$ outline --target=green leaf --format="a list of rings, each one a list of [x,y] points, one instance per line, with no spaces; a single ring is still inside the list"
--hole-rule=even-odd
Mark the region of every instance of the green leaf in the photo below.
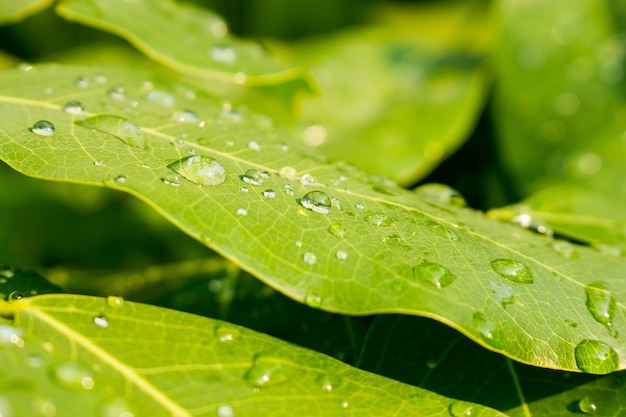
[[[2,365],[0,408],[4,415],[36,415],[46,409],[55,409],[54,415],[120,415],[126,411],[138,416],[204,416],[261,415],[265,416],[340,415],[388,415],[443,416],[457,403],[447,398],[350,367],[334,359],[228,323],[147,305],[132,303],[117,297],[100,298],[70,295],[46,295],[23,299],[12,303],[0,302],[3,313],[14,313],[14,325],[0,324],[0,361]],[[504,416],[500,413],[482,406],[467,404],[479,416]]]
[[[64,0],[57,8],[57,12],[65,18],[113,33],[124,38],[152,59],[182,74],[203,80],[205,84],[209,82],[230,83],[240,85],[265,85],[287,82],[297,79],[306,79],[306,74],[304,70],[287,66],[269,58],[259,44],[239,39],[229,34],[227,26],[222,18],[203,8],[187,4],[183,4],[168,0],[141,0],[129,2],[121,0]]]
[[[405,316],[378,316],[371,326],[359,365],[364,369],[444,395],[453,395],[462,400],[480,403],[502,411],[513,417],[544,417],[581,415],[607,416],[623,415],[624,406],[621,400],[626,394],[626,385],[623,371],[602,377],[542,369],[513,362],[506,358],[483,349],[457,332],[431,320]]]
[[[55,1],[53,0],[22,0],[18,1],[8,0],[0,0],[0,24],[7,24],[19,21],[48,7]]]
[[[60,287],[51,283],[40,275],[33,271],[27,271],[19,269],[3,264],[0,268],[0,299],[7,300],[16,300],[26,296],[31,296],[40,294],[55,293],[62,292]]]
[[[462,144],[475,124],[484,104],[488,82],[481,56],[464,52],[429,48],[407,35],[398,35],[393,28],[367,28],[352,30],[320,40],[312,40],[297,46],[296,62],[311,69],[322,93],[316,100],[303,102],[302,136],[306,144],[317,147],[330,158],[358,164],[369,173],[389,176],[403,184],[412,184],[427,174]]]
[[[499,12],[501,31],[501,42],[495,60],[498,73],[498,86],[492,107],[504,166],[508,168],[523,195],[541,189],[555,180],[570,179],[585,179],[596,173],[601,165],[619,155],[623,165],[622,134],[626,127],[624,123],[623,65],[624,48],[620,35],[616,32],[608,1],[580,0],[573,1],[563,0],[547,2],[533,0],[522,2],[506,0],[500,2]]]
[[[607,367],[593,369],[602,373],[626,367],[626,348],[623,310],[626,261],[580,246],[576,260],[564,257],[547,238],[484,217],[482,213],[445,203],[435,197],[427,200],[378,177],[370,177],[346,164],[328,164],[294,138],[272,128],[270,119],[195,92],[184,86],[153,78],[151,74],[103,68],[49,66],[1,72],[0,157],[20,172],[39,177],[104,186],[128,192],[142,199],[180,228],[291,298],[323,310],[361,315],[384,312],[397,312],[427,316],[445,322],[478,342],[522,362],[559,369],[587,370],[588,352],[575,358],[576,347],[587,339],[597,341],[619,357],[619,364],[607,357]],[[186,161],[191,154],[215,159],[227,175],[222,184],[199,186],[197,177],[176,172],[173,163]],[[143,135],[145,146],[129,146],[116,127],[110,133],[81,126],[75,122],[111,114],[131,122]],[[603,322],[597,322],[588,308],[586,286],[600,282],[615,298],[619,308]],[[81,101],[83,112],[73,108],[64,112],[68,101]],[[53,131],[42,120],[54,122]]]

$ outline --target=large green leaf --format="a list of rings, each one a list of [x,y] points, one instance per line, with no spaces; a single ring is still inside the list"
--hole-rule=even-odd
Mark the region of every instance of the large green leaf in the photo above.
[[[256,415],[271,416],[386,415],[445,416],[451,409],[472,407],[472,416],[504,416],[485,407],[459,402],[350,367],[336,360],[232,324],[152,306],[127,302],[118,297],[101,298],[70,295],[43,295],[8,303],[1,300],[0,308],[4,314],[14,314],[14,325],[0,324],[0,361],[2,365],[0,407],[3,415],[116,415],[155,416],[239,416]]]
[[[241,85],[262,85],[282,83],[297,79],[306,79],[305,70],[288,66],[270,58],[259,44],[239,39],[230,34],[226,24],[222,18],[206,9],[189,4],[184,4],[168,0],[137,0],[130,2],[122,0],[64,0],[56,9],[63,17],[107,31],[123,37],[151,58],[183,74],[211,82],[231,83]]]
[[[372,325],[359,364],[361,368],[444,395],[454,394],[457,398],[482,404],[498,409],[513,417],[545,417],[590,414],[596,416],[621,416],[626,412],[622,399],[626,393],[626,386],[623,371],[602,377],[542,369],[513,362],[484,349],[453,330],[431,320],[406,316],[378,316]]]
[[[481,54],[458,45],[433,45],[424,26],[431,25],[447,28],[461,20],[472,2],[444,6],[445,13],[435,13],[425,6],[409,12],[404,9],[382,20],[390,23],[370,27],[354,29],[320,39],[313,39],[296,45],[291,57],[296,62],[311,69],[322,93],[320,97],[303,102],[302,139],[311,146],[319,146],[320,150],[331,158],[357,164],[369,173],[389,176],[403,184],[412,184],[426,175],[461,145],[475,125],[483,106],[488,86],[488,79]],[[478,29],[464,25],[457,27],[471,38]],[[413,31],[402,30],[402,23],[410,22]],[[403,21],[397,15],[405,16]],[[485,31],[486,25],[479,29]]]
[[[521,361],[545,367],[603,373],[626,367],[626,325],[622,306],[626,291],[624,280],[626,260],[576,246],[578,257],[566,256],[552,240],[485,218],[483,214],[447,203],[460,201],[445,191],[411,193],[380,177],[369,177],[347,164],[326,164],[308,149],[299,147],[299,140],[272,128],[269,118],[253,114],[148,74],[103,68],[48,66],[7,71],[0,74],[0,127],[0,157],[17,170],[38,177],[105,186],[125,191],[142,199],[182,229],[286,295],[317,308],[351,314],[394,312],[422,315],[438,319],[488,347]],[[41,120],[54,122],[55,131]]]
[[[615,148],[622,146],[621,137],[624,130],[623,60],[624,50],[620,35],[616,32],[608,1],[583,0],[525,1],[501,0],[499,10],[501,29],[501,41],[495,61],[498,72],[498,80],[493,108],[502,157],[523,194],[539,189],[555,180],[587,178],[594,175],[605,160],[613,158]]]
[[[54,0],[22,0],[18,1],[10,0],[0,0],[0,24],[10,23],[21,20],[30,15],[36,13],[52,4]]]

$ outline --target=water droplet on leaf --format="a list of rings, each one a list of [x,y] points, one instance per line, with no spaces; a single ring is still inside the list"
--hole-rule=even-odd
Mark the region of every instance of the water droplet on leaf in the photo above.
[[[276,196],[276,192],[272,189],[268,189],[262,192],[263,196],[267,198],[275,198]]]
[[[180,179],[179,175],[173,173],[169,173],[160,179],[166,185],[167,185],[174,187],[179,187],[181,186]]]
[[[365,217],[365,220],[370,224],[377,227],[385,227],[389,226],[393,224],[393,222],[386,214],[382,213],[374,213]]]
[[[237,329],[230,327],[220,325],[215,328],[215,337],[221,342],[232,342],[236,340],[240,336],[240,332]]]
[[[234,417],[235,415],[234,410],[232,406],[228,404],[219,404],[217,408],[217,416],[220,417]]]
[[[126,89],[122,86],[117,86],[108,90],[107,95],[108,93],[108,96],[116,100],[121,101],[126,99]]]
[[[615,295],[606,288],[606,284],[603,282],[595,282],[585,286],[586,297],[587,295],[586,304],[587,308],[595,320],[604,326],[612,337],[617,337],[618,335],[616,330],[613,326],[613,320],[617,306],[617,300]]]
[[[555,240],[551,245],[554,250],[558,253],[564,257],[568,259],[577,259],[579,256],[578,252],[574,246],[570,243],[566,241],[559,240]]]
[[[52,123],[46,120],[39,120],[29,129],[31,132],[41,136],[45,136],[47,137],[55,135],[56,132],[55,127]]]
[[[457,278],[455,274],[454,274],[446,268],[439,264],[428,261],[424,261],[418,265],[413,267],[413,275],[418,281],[433,285],[438,288],[443,288],[453,283]]]
[[[291,375],[296,370],[295,365],[285,359],[276,357],[274,355],[261,353],[254,357],[252,366],[245,374],[244,379],[253,386],[259,388],[282,383],[288,381]]]
[[[172,118],[175,122],[191,124],[199,122],[199,115],[193,111],[189,110],[185,110],[181,111],[173,112]]]
[[[263,176],[261,172],[255,169],[249,169],[243,174],[242,179],[245,182],[252,185],[262,185],[263,181]]]
[[[293,181],[297,179],[297,170],[294,168],[286,166],[285,166],[280,169],[279,174],[280,177]]]
[[[343,225],[337,224],[332,224],[328,227],[328,231],[333,235],[339,238],[345,238],[346,232],[345,228]]]
[[[63,110],[67,113],[73,114],[76,115],[81,115],[85,113],[85,110],[83,106],[80,102],[76,101],[70,101],[65,104],[65,105]]]
[[[243,208],[238,208],[236,212],[237,215],[242,216],[246,216],[248,213],[247,209]]]
[[[110,295],[109,294],[106,301],[109,306],[113,308],[117,308],[122,307],[124,303],[124,299],[122,296]]]
[[[363,203],[357,203],[356,205],[355,203],[355,208],[359,210],[365,210],[366,207],[365,206]]]
[[[232,65],[236,61],[237,55],[235,51],[231,46],[225,45],[215,45],[209,49],[208,53],[212,60],[218,63],[223,64]]]
[[[456,417],[470,417],[474,415],[474,409],[472,404],[468,402],[462,401],[453,401],[449,407],[449,412],[451,416]]]
[[[430,229],[431,231],[437,235],[444,237],[453,241],[458,241],[459,238],[456,232],[440,223],[430,220],[426,220],[425,223]]]
[[[261,148],[260,144],[256,141],[250,141],[248,144],[248,148],[255,151],[260,151],[261,149]]]
[[[436,203],[445,204],[456,207],[466,207],[467,203],[461,194],[456,190],[446,185],[437,183],[429,183],[416,188],[414,191],[419,196],[425,199]]]
[[[52,373],[54,378],[58,383],[67,388],[75,391],[90,390],[94,387],[93,372],[89,369],[76,362],[65,362],[65,363],[55,366]]]
[[[302,257],[302,259],[306,264],[311,265],[315,265],[317,262],[317,258],[314,252],[305,252]]]
[[[607,374],[616,370],[619,363],[619,358],[617,353],[612,347],[605,343],[597,340],[584,339],[575,347],[575,359],[578,368],[584,372],[595,374]]]
[[[15,273],[15,269],[11,266],[5,265],[1,265],[0,268],[0,277],[9,278],[10,278],[14,277]]]
[[[323,192],[319,191],[311,191],[303,196],[300,200],[300,204],[305,208],[314,212],[322,214],[327,214],[330,212],[331,204],[331,200],[328,195]]]
[[[341,250],[336,252],[336,258],[342,260],[344,260],[348,258],[348,253],[345,251]]]
[[[21,291],[12,291],[8,296],[8,300],[9,302],[13,302],[21,299],[25,296],[24,295]]]
[[[582,413],[588,414],[592,414],[596,412],[597,410],[597,405],[587,396],[586,396],[579,400],[578,405],[579,408]]]
[[[302,185],[307,186],[314,186],[318,184],[317,178],[312,175],[308,173],[305,173],[301,178],[300,180]]]
[[[532,272],[524,263],[510,259],[496,259],[490,263],[491,268],[502,277],[511,281],[522,283],[534,283],[534,278]]]
[[[107,317],[103,315],[98,315],[100,316],[95,316],[93,319],[93,323],[97,326],[101,328],[107,328],[109,324],[108,322],[108,318]]]
[[[213,158],[205,155],[192,155],[184,158],[169,165],[168,168],[172,169],[188,180],[196,184],[203,186],[214,186],[222,184],[226,178],[226,174],[222,165]]]
[[[82,120],[73,122],[79,126],[97,130],[115,136],[123,142],[131,146],[142,149],[147,149],[146,140],[141,128],[131,121],[123,117],[112,115],[98,115]]]
[[[341,382],[341,377],[336,375],[326,374],[321,374],[316,378],[316,382],[321,385],[322,390],[327,392],[331,392],[339,386]]]

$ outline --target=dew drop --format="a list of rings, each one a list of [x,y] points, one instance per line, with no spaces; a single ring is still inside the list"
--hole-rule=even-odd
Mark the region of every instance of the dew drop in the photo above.
[[[386,214],[382,213],[374,213],[365,217],[365,220],[370,224],[377,227],[385,227],[389,226],[393,224],[393,222]]]
[[[302,247],[303,243],[302,241],[298,240],[296,241],[294,242],[296,243],[294,243],[296,247]]]
[[[246,216],[248,213],[247,209],[243,208],[239,208],[236,210],[236,214],[240,216]]]
[[[193,111],[189,110],[183,110],[181,111],[177,111],[172,114],[172,120],[178,123],[182,123],[191,124],[199,122],[199,115]]]
[[[75,115],[81,115],[85,113],[85,110],[82,104],[78,101],[70,101],[65,104],[65,105],[63,110],[67,113]]]
[[[98,115],[82,120],[74,122],[76,125],[110,134],[116,137],[125,143],[131,146],[142,149],[147,149],[146,140],[142,130],[139,126],[127,119],[119,116],[111,115]]]
[[[122,296],[110,295],[109,295],[106,300],[107,304],[108,305],[113,308],[118,308],[122,307],[124,303],[124,299]]]
[[[458,241],[459,239],[458,235],[451,229],[447,227],[440,223],[430,220],[426,220],[425,223],[430,229],[434,233],[439,236],[444,237],[453,241]]]
[[[45,136],[47,137],[55,135],[56,131],[55,126],[50,122],[46,120],[39,120],[29,129],[31,132],[41,136]]]
[[[170,94],[163,91],[157,90],[153,90],[148,93],[146,97],[148,101],[156,103],[169,108],[173,107],[176,101],[174,96]]]
[[[268,189],[264,191],[263,191],[262,195],[267,198],[275,198],[276,196],[276,192],[272,189]]]
[[[225,45],[215,45],[208,50],[208,53],[212,60],[218,63],[223,64],[231,65],[235,63],[237,56],[235,50],[231,46]]]
[[[550,244],[554,250],[558,253],[564,257],[568,259],[578,259],[579,255],[575,247],[570,243],[566,241],[556,240]]]
[[[245,182],[249,184],[259,186],[257,185],[262,185],[263,181],[263,176],[262,172],[255,169],[249,169],[243,174],[242,179]]]
[[[317,262],[317,258],[314,252],[305,252],[302,257],[302,259],[306,264],[311,265],[315,265]]]
[[[565,319],[565,323],[570,327],[574,328],[578,327],[578,324],[573,320],[569,319]]]
[[[0,324],[0,346],[5,345],[3,346],[16,345],[21,345],[24,343],[22,338],[23,334],[23,329],[9,326],[8,325]]]
[[[250,141],[248,144],[248,148],[255,151],[260,151],[261,149],[261,148],[260,144],[256,141]]]
[[[23,298],[24,298],[24,294],[20,291],[12,291],[8,296],[8,301],[11,302],[17,301]]]
[[[336,252],[336,258],[340,260],[344,260],[348,258],[348,254],[346,251],[340,250]]]
[[[318,184],[317,178],[312,175],[308,173],[306,173],[301,177],[300,181],[302,185],[307,186],[314,186]]]
[[[344,226],[340,224],[332,224],[328,227],[328,231],[333,235],[339,238],[345,238],[346,234],[346,231]]]
[[[295,365],[285,359],[277,357],[268,353],[261,353],[254,357],[252,366],[245,374],[244,379],[253,386],[259,388],[282,383],[288,381],[291,375],[296,369]]]
[[[446,268],[439,264],[428,261],[424,261],[418,265],[413,267],[413,275],[418,281],[432,285],[438,288],[443,288],[453,283],[457,278],[455,274],[454,274]]]
[[[586,396],[579,400],[578,405],[579,408],[582,413],[588,414],[592,414],[596,412],[597,410],[597,405],[587,396]]]
[[[91,86],[91,82],[88,77],[86,77],[82,76],[75,80],[75,84],[80,88],[82,89],[86,89],[90,87]]]
[[[280,169],[279,174],[280,177],[293,181],[297,179],[297,170],[294,168],[287,166],[285,166]]]
[[[8,279],[14,277],[15,273],[15,269],[11,266],[5,265],[0,265],[0,277],[6,278]]]
[[[313,294],[309,294],[305,296],[305,304],[312,307],[317,307],[321,306],[322,302],[323,301],[321,297]]]
[[[493,339],[496,327],[494,323],[486,317],[484,313],[480,312],[475,312],[472,318],[473,324],[476,329],[481,335],[485,339],[489,340]]]
[[[61,385],[69,389],[77,391],[90,390],[94,387],[93,372],[89,369],[76,362],[66,362],[53,368],[52,374],[55,380]]]
[[[217,416],[220,417],[234,417],[235,415],[234,410],[232,406],[228,404],[219,404],[217,408]]]
[[[240,190],[241,192],[248,193],[249,191],[248,187],[241,187]]]
[[[357,203],[356,205],[355,203],[355,208],[359,210],[365,210],[366,207],[365,206],[363,203]]]
[[[127,182],[127,180],[126,176],[122,175],[119,175],[114,178],[114,182],[119,184],[123,184]]]
[[[295,195],[295,193],[292,188],[292,185],[290,184],[285,184],[284,187],[284,191],[286,195],[290,195],[291,196]]]
[[[456,207],[466,207],[467,203],[461,194],[456,190],[446,185],[437,183],[429,183],[416,188],[414,191],[417,195],[427,200],[437,203],[444,204]]]
[[[586,305],[588,310],[596,321],[604,326],[608,330],[610,335],[614,338],[618,336],[617,330],[613,326],[613,320],[617,306],[617,300],[615,295],[606,288],[606,284],[603,282],[595,282],[585,286],[586,298]]]
[[[192,155],[184,158],[169,165],[168,167],[195,184],[203,186],[216,186],[222,184],[226,178],[226,174],[224,168],[218,161],[211,157],[204,155]]]
[[[449,406],[449,412],[451,416],[456,417],[469,417],[474,415],[474,409],[472,404],[468,402],[462,401],[457,401],[452,402]]]
[[[314,212],[321,214],[327,214],[330,212],[331,204],[331,200],[328,195],[323,192],[319,191],[311,191],[303,196],[300,200],[300,204],[305,208]]]
[[[93,317],[93,323],[97,326],[101,328],[107,328],[109,324],[108,322],[108,318],[107,317],[103,315],[101,315]]]
[[[103,167],[106,166],[105,162],[103,161],[94,161],[94,165],[99,167]]]
[[[180,187],[181,185],[180,180],[180,176],[177,174],[173,173],[169,173],[160,179],[166,185],[174,187]]]
[[[108,96],[115,100],[121,101],[126,99],[126,89],[122,86],[117,86],[108,90],[107,95],[108,93]]]
[[[133,413],[130,412],[128,406],[125,401],[121,398],[117,398],[101,406],[99,417],[134,417]]]
[[[616,370],[618,366],[619,362],[618,354],[612,347],[605,343],[597,340],[584,339],[575,347],[575,358],[577,366],[581,371],[594,374],[607,374]]]
[[[326,392],[330,392],[337,388],[341,383],[341,377],[336,375],[328,374],[321,374],[316,378],[316,382],[320,385],[322,390]]]
[[[496,259],[490,263],[491,268],[497,273],[504,278],[514,282],[525,283],[534,283],[534,278],[532,272],[524,263],[510,259]]]
[[[216,327],[215,332],[215,336],[219,342],[232,342],[236,340],[240,335],[240,331],[232,327],[222,326],[221,325]]]

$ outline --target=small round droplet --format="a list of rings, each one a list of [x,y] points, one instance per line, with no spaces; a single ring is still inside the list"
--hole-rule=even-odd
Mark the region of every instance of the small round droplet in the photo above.
[[[63,110],[67,113],[77,115],[81,115],[85,113],[85,110],[83,106],[80,102],[76,101],[70,101],[65,104],[65,105]]]
[[[55,135],[56,132],[55,127],[52,123],[46,120],[39,120],[29,129],[31,132],[41,136],[45,136],[47,137]]]
[[[348,254],[346,251],[340,250],[336,252],[336,258],[340,260],[344,260],[348,258]]]
[[[612,347],[605,343],[597,340],[584,339],[575,347],[575,359],[578,368],[584,372],[595,374],[607,374],[616,370],[619,363],[619,358],[617,353]]]
[[[303,243],[302,241],[298,240],[296,241],[295,242],[295,246],[298,247],[302,247]]]
[[[390,226],[394,223],[393,222],[386,214],[382,213],[374,213],[365,217],[365,220],[370,224],[377,227],[385,227]]]
[[[357,203],[356,205],[355,203],[355,208],[359,210],[365,210],[366,207],[365,206],[363,203]]]
[[[234,417],[235,415],[234,410],[232,406],[228,404],[219,404],[217,408],[217,416],[220,417]]]
[[[286,359],[275,356],[269,353],[261,353],[254,357],[252,366],[245,374],[244,379],[253,386],[259,388],[271,385],[274,385],[288,381],[290,377],[296,369],[296,365]]]
[[[98,315],[100,316],[95,316],[93,319],[93,323],[97,326],[101,328],[107,328],[109,325],[108,319],[107,317],[103,315]]]
[[[53,376],[56,381],[63,386],[69,389],[76,391],[90,390],[94,387],[93,372],[89,369],[76,362],[66,362],[53,368]]]
[[[321,306],[323,300],[320,296],[312,294],[309,294],[305,296],[305,304],[310,306],[313,307],[317,307]]]
[[[496,259],[490,263],[491,268],[497,273],[504,278],[514,282],[525,283],[534,283],[534,278],[532,272],[524,263],[510,259]]]
[[[597,410],[597,406],[588,396],[584,396],[586,397],[581,398],[578,403],[578,406],[581,412],[587,414],[592,414],[596,412]]]
[[[247,193],[249,192],[249,188],[247,187],[241,187],[240,190],[242,192]]]
[[[449,412],[451,416],[456,417],[470,417],[474,415],[474,409],[472,404],[468,402],[462,401],[453,401],[449,407]]]
[[[317,213],[322,214],[327,214],[330,212],[331,204],[331,200],[328,195],[323,192],[319,191],[312,191],[301,197],[300,204],[305,208]]]
[[[314,252],[305,252],[302,257],[302,259],[306,264],[311,265],[315,265],[317,262],[317,258]]]
[[[124,299],[122,296],[110,295],[109,294],[106,301],[109,306],[113,308],[118,308],[123,306],[124,304]]]
[[[117,86],[110,89],[109,89],[107,93],[109,97],[113,98],[115,100],[121,101],[126,99],[126,89],[122,86]]]
[[[236,214],[240,216],[246,216],[248,213],[247,209],[243,208],[239,208],[236,210]]]
[[[451,271],[439,264],[428,261],[424,261],[413,268],[413,275],[418,281],[432,285],[438,288],[443,288],[453,283],[457,277]]]
[[[175,122],[180,123],[185,123],[189,124],[198,123],[200,119],[199,115],[193,111],[189,110],[184,110],[182,111],[178,111],[173,113],[172,118]]]
[[[215,45],[209,49],[208,53],[212,60],[218,63],[222,64],[231,65],[235,63],[237,56],[236,52],[231,46],[225,45]]]
[[[15,269],[11,266],[5,265],[0,265],[0,277],[6,278],[8,279],[14,277],[15,273]]]
[[[88,77],[82,76],[75,80],[75,83],[79,88],[84,89],[88,88],[91,86],[91,82]]]
[[[262,195],[267,198],[275,198],[276,196],[276,192],[272,189],[268,189],[264,191],[263,191]]]
[[[123,184],[127,182],[127,180],[126,176],[122,175],[119,175],[114,178],[114,182],[119,184]]]
[[[326,392],[330,392],[337,388],[341,383],[341,377],[336,375],[328,374],[321,374],[316,378],[316,382],[320,385],[322,390]]]
[[[467,203],[461,194],[456,190],[446,185],[437,183],[429,183],[416,188],[414,191],[417,195],[427,200],[437,203],[449,205],[455,207],[466,207]]]
[[[314,186],[318,184],[318,182],[316,178],[312,175],[308,173],[305,173],[301,178],[300,180],[302,185],[307,186]]]
[[[160,179],[166,185],[174,187],[180,187],[181,185],[180,180],[180,176],[176,174],[172,173],[169,173]]]
[[[240,331],[232,327],[222,326],[221,325],[216,327],[215,332],[215,336],[219,342],[232,342],[236,340],[240,335]]]
[[[328,231],[333,235],[339,238],[345,238],[346,234],[346,230],[344,226],[340,224],[332,224],[328,227]]]
[[[8,301],[11,302],[17,301],[23,298],[24,298],[24,294],[20,291],[12,291],[8,296]]]
[[[252,185],[256,185],[257,186],[262,185],[264,176],[263,175],[261,171],[254,169],[249,169],[243,174],[242,179],[245,182]]]
[[[94,165],[98,167],[102,167],[106,166],[105,162],[103,161],[94,161]]]
[[[204,155],[192,155],[184,158],[169,165],[168,167],[190,181],[201,186],[216,186],[222,184],[226,179],[226,175],[224,167],[218,161],[211,157]]]
[[[554,250],[558,253],[564,257],[568,259],[577,259],[579,256],[578,252],[574,246],[574,245],[566,241],[556,240],[550,244]]]
[[[255,151],[260,151],[261,149],[261,148],[260,144],[256,141],[250,141],[248,144],[248,148]]]
[[[280,169],[279,174],[280,177],[293,181],[297,179],[297,170],[294,168],[287,166],[285,166]]]

